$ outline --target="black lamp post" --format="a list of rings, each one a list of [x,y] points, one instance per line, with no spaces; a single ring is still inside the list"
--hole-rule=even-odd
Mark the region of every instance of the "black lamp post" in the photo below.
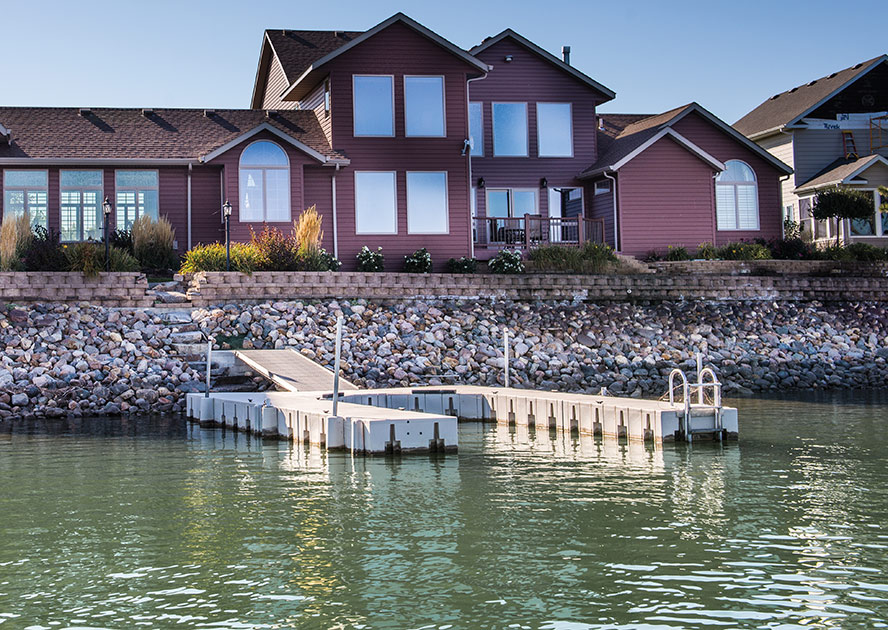
[[[226,255],[226,271],[230,271],[230,219],[232,210],[232,206],[227,199],[222,207],[223,216],[225,221]]]
[[[102,206],[104,219],[103,223],[105,247],[105,266],[106,272],[110,270],[110,247],[109,230],[110,216],[112,211],[112,207],[108,197],[106,195]]]

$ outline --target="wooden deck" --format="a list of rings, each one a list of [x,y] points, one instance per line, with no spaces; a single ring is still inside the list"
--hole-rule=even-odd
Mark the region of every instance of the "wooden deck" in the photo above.
[[[332,391],[334,377],[333,372],[293,350],[286,349],[282,350],[235,350],[235,356],[252,370],[269,379],[282,389],[290,392],[325,391]],[[341,392],[358,390],[358,388],[340,376],[339,386]]]

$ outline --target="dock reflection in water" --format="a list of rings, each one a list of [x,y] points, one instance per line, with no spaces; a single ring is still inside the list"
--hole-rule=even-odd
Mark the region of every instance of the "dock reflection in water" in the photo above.
[[[888,619],[888,468],[884,464],[888,438],[882,428],[888,405],[884,393],[794,400],[737,401],[746,420],[740,443],[654,446],[481,424],[460,425],[460,454],[356,458],[219,429],[203,430],[173,418],[0,424],[0,621],[0,627],[168,628],[173,627],[270,628],[546,628],[556,630],[655,628],[877,628]]]

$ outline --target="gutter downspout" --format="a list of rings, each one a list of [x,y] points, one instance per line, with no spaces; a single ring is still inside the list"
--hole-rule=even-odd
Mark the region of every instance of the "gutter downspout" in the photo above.
[[[187,175],[187,240],[188,250],[192,250],[192,163],[189,161]]]
[[[337,207],[336,184],[336,173],[340,170],[340,165],[337,163],[331,179],[332,193],[332,214],[333,236],[333,252],[334,258],[339,259],[338,248]]]
[[[474,218],[471,211],[474,202],[477,211],[477,192],[473,192],[474,185],[472,171],[472,161],[471,148],[470,146],[467,153],[468,163],[467,169],[468,177],[469,211],[469,225],[468,234],[470,258],[474,258],[474,240],[473,236],[474,230]],[[487,78],[488,74],[486,73],[482,76],[467,79],[466,96],[466,104],[467,126],[469,132],[469,136],[471,135],[469,111],[470,109],[470,83],[479,80]],[[482,108],[482,124],[483,122],[483,106]],[[482,125],[482,134],[483,132],[483,123]]]
[[[620,247],[618,227],[618,215],[617,192],[617,183],[616,178],[604,171],[603,174],[606,178],[612,182],[613,212],[614,247],[614,251],[620,251]]]

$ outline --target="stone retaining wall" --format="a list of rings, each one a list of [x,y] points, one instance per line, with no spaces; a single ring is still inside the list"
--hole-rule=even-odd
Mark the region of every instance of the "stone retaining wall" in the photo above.
[[[759,275],[812,275],[816,276],[835,275],[866,277],[888,277],[888,263],[876,262],[847,262],[824,260],[768,260],[746,261],[714,260],[672,261],[648,263],[648,268],[657,273],[678,274]]]
[[[482,275],[334,272],[258,272],[248,275],[235,272],[205,272],[189,277],[189,294],[195,307],[222,303],[296,299],[335,299],[342,298],[397,299],[423,297],[449,297],[523,300],[654,301],[671,300],[742,300],[759,299],[791,301],[888,301],[888,277],[815,277],[798,275],[780,276],[638,274],[628,275],[570,275],[564,274]]]
[[[2,272],[0,276],[0,301],[17,303],[26,302],[44,302],[65,303],[88,302],[95,305],[114,307],[148,307],[154,303],[154,297],[148,294],[148,283],[144,274],[119,272],[103,273],[91,278],[79,272]]]

